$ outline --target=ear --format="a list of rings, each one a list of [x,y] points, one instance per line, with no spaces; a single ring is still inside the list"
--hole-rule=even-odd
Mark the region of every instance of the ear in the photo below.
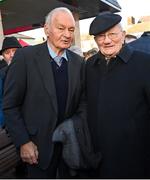
[[[49,27],[47,23],[45,24],[44,25],[44,31],[46,36],[49,37]]]
[[[97,36],[94,36],[94,41],[95,39],[96,44],[98,44],[97,40]]]
[[[123,43],[122,41],[123,45],[125,41],[126,31],[122,31],[122,37],[123,37],[122,39]]]
[[[123,31],[124,38],[126,35],[126,31]]]

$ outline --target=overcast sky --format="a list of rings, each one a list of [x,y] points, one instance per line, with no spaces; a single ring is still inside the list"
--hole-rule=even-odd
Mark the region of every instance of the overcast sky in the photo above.
[[[118,0],[118,2],[122,8],[122,9],[121,13],[120,13],[123,18],[123,21],[126,22],[127,17],[132,16],[135,18],[136,22],[138,21],[141,16],[148,15],[150,16],[150,0]]]
[[[117,0],[120,5],[122,8],[121,13],[119,13],[122,17],[123,21],[122,19],[122,22],[125,27],[127,22],[127,17],[131,16],[135,17],[135,18],[138,22],[139,17],[143,16],[144,15],[149,15],[150,17],[150,0]],[[80,28],[81,34],[83,33],[87,33],[89,28],[89,25],[93,19],[94,18],[92,18],[85,20],[81,20],[80,23]]]
[[[121,5],[122,9],[122,13],[127,16],[137,16],[150,15],[150,0],[117,0],[120,5]]]

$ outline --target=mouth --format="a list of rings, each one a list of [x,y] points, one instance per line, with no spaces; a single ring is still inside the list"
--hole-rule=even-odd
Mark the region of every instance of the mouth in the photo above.
[[[62,39],[63,42],[68,43],[71,41],[71,38],[66,38]]]
[[[70,43],[70,41],[64,41],[65,45],[66,44]]]
[[[115,46],[113,45],[108,44],[110,45],[105,45],[105,48],[113,48]]]

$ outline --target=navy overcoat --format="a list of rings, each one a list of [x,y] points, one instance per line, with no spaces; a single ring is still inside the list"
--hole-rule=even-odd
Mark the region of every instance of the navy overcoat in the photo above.
[[[133,51],[126,44],[116,58],[112,59],[107,66],[106,61],[100,52],[99,52],[87,61],[86,68],[86,86],[88,113],[88,122],[95,152],[101,151],[103,157],[99,172],[100,173],[99,178],[150,178],[150,55],[142,53],[143,52]]]

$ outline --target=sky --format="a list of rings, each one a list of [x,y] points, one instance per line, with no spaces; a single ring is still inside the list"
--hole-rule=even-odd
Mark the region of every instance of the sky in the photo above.
[[[146,15],[144,16],[149,15],[150,15],[150,0],[117,0],[120,5],[122,8],[120,15],[121,15],[125,24],[127,17],[131,16],[135,17],[136,23],[140,17]]]
[[[135,17],[135,20],[138,21],[139,17],[145,15],[150,15],[150,0],[117,0],[120,5],[122,8],[121,12],[119,13],[122,17],[122,22],[125,28],[127,21],[127,17],[131,16]],[[80,29],[81,35],[83,32],[83,34],[88,32],[89,26],[91,22],[94,19],[92,18],[84,20],[82,20],[80,22]]]
[[[149,15],[150,15],[150,0],[117,0],[120,5],[122,8],[121,13],[119,13],[122,17],[123,20],[122,21],[124,25],[125,25],[127,17],[130,16],[134,16],[137,21],[140,16]],[[89,18],[91,19],[82,20],[78,23],[80,23],[80,33],[83,34],[88,33],[89,27],[90,24],[93,19],[94,18]],[[23,33],[23,34],[36,38],[40,36],[44,36],[44,31],[42,30],[36,30],[36,31],[34,34],[33,31]]]
[[[143,15],[141,16],[146,15],[150,15],[150,0],[117,0],[120,5],[122,8],[122,14],[130,16],[138,16],[136,17]]]

